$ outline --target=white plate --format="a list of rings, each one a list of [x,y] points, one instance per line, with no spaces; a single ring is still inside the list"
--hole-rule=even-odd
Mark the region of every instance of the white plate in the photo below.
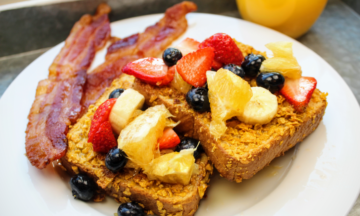
[[[253,46],[259,50],[265,50],[265,43],[277,41],[292,41],[294,45],[294,53],[303,69],[304,76],[314,76],[318,82],[318,88],[325,92],[329,92],[328,100],[329,104],[324,117],[317,130],[294,149],[277,159],[253,178],[240,184],[231,183],[221,178],[216,174],[213,178],[206,198],[201,203],[196,216],[227,215],[317,215],[346,215],[357,197],[360,187],[360,147],[358,138],[360,117],[359,106],[348,86],[332,67],[316,54],[293,39],[274,31],[242,20],[214,15],[194,13],[188,15],[189,27],[187,31],[177,42],[189,36],[200,41],[218,32],[224,32],[240,41]],[[25,132],[28,113],[34,99],[35,91],[38,81],[47,77],[49,66],[62,47],[62,42],[31,63],[16,79],[10,86],[2,97],[0,103],[0,142],[2,148],[0,152],[0,191],[1,215],[29,215],[33,216],[66,215],[113,215],[119,205],[109,197],[105,203],[85,203],[72,198],[67,176],[49,166],[44,170],[39,170],[31,166],[24,154]],[[124,37],[143,30],[157,21],[163,16],[159,14],[128,19],[112,23],[112,36]],[[105,50],[98,54],[92,68],[99,64],[104,60]]]

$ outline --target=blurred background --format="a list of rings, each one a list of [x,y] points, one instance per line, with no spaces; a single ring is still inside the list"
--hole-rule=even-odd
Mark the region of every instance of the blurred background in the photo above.
[[[200,12],[224,15],[237,18],[241,18],[273,28],[295,38],[301,43],[313,50],[335,68],[350,87],[359,103],[360,100],[360,57],[359,53],[360,47],[360,0],[193,0],[198,6]],[[0,0],[0,98],[10,84],[23,69],[39,56],[52,47],[65,40],[74,23],[85,13],[93,13],[97,5],[103,2],[107,2],[113,10],[110,16],[111,21],[119,20],[130,17],[163,12],[169,7],[181,0]],[[360,216],[360,199],[358,199],[348,216]]]
[[[348,84],[359,102],[360,98],[360,55],[356,55],[360,49],[360,0],[193,0],[198,6],[198,12],[217,14],[238,18],[242,18],[274,29],[284,33],[294,38],[317,53],[335,68]],[[169,7],[182,0],[0,0],[0,97],[9,85],[24,68],[40,55],[52,47],[65,40],[74,23],[84,14],[94,12],[97,5],[105,1],[113,8],[109,20],[114,21],[130,17],[163,12]]]
[[[193,0],[198,6],[198,12],[203,12],[245,19],[274,29],[284,33],[294,38],[317,53],[335,68],[348,84],[359,102],[360,98],[360,55],[356,55],[360,49],[360,0]],[[113,8],[109,20],[114,21],[130,17],[163,12],[169,7],[182,0],[0,0],[0,97],[9,85],[24,68],[40,55],[57,44],[65,40],[74,23],[85,13],[93,13],[97,5],[105,1]]]

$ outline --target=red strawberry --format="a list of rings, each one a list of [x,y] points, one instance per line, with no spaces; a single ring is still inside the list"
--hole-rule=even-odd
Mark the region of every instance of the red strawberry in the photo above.
[[[206,48],[204,48],[188,54],[182,57],[178,62],[176,66],[177,71],[185,81],[192,85],[196,87],[200,87],[204,85],[206,82],[206,71],[210,70],[214,59],[214,49],[210,47]]]
[[[187,54],[196,50],[200,47],[198,47],[199,45],[201,43],[191,38],[187,38],[184,40],[179,44],[174,48],[176,48],[180,50],[183,56],[187,55]]]
[[[215,60],[214,59],[212,66],[212,68],[216,70],[220,69],[223,65],[223,64]]]
[[[99,152],[107,153],[110,149],[117,146],[117,142],[112,131],[112,129],[110,121],[104,121],[99,127],[97,131],[93,134],[92,141],[94,151]]]
[[[291,79],[287,78],[285,81],[284,86],[280,91],[280,92],[286,99],[289,103],[293,105],[295,110],[299,112],[303,112],[305,109],[310,100],[313,93],[316,88],[317,82],[315,78],[311,77],[302,77],[299,79]]]
[[[166,149],[175,147],[176,146],[180,143],[180,139],[179,137],[173,129],[169,128],[168,128],[164,130],[163,135],[158,141],[160,150],[162,149]]]
[[[149,58],[145,58],[134,61],[127,64],[122,70],[125,74],[133,75],[137,78],[143,81],[151,84],[160,86],[162,85],[166,85],[171,82],[172,78],[170,81],[171,75],[169,78],[168,73],[168,66],[164,63],[163,59],[158,58],[148,57]]]
[[[93,142],[93,137],[100,127],[100,125],[104,122],[109,120],[109,116],[112,108],[114,105],[116,101],[116,99],[114,98],[107,100],[99,106],[95,113],[91,123],[90,129],[88,137],[88,142]]]
[[[224,33],[217,33],[200,43],[198,48],[213,47],[215,51],[215,60],[219,62],[224,64],[228,64],[232,63],[237,65],[241,65],[241,64],[244,59],[242,53],[233,40],[230,36]]]
[[[162,85],[166,85],[170,83],[173,79],[175,74],[175,66],[173,66],[169,68],[167,75],[162,82]]]

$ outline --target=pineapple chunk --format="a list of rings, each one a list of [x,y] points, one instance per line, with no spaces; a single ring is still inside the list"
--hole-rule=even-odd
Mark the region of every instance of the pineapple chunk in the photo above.
[[[169,183],[179,183],[185,185],[189,184],[195,165],[195,159],[193,155],[195,149],[187,149],[180,152],[174,152],[160,156],[154,160],[144,169],[144,173],[147,175],[150,180],[158,180],[162,182]]]
[[[292,44],[291,42],[274,42],[276,43],[272,43],[266,44],[266,47],[272,51],[274,56],[273,58],[269,58],[264,61],[261,66],[260,71],[265,73],[266,72],[279,72],[285,77],[293,79],[298,79],[301,77],[302,73],[301,67],[293,55]]]
[[[163,135],[164,128],[171,122],[166,119],[171,116],[172,116],[168,110],[166,109],[164,105],[159,105],[147,109],[146,111],[137,117],[124,128],[121,132],[118,139],[118,147],[124,151],[127,155],[129,159],[140,167],[143,168],[149,164],[159,153],[157,140]]]
[[[176,66],[175,69],[175,73],[174,78],[170,84],[171,87],[174,88],[179,91],[185,94],[186,94],[191,90],[192,86],[190,84],[183,80],[183,79],[180,74],[176,71]]]
[[[144,103],[145,99],[143,95],[136,91],[132,89],[126,89],[120,96],[117,100],[112,109],[109,116],[109,120],[114,131],[118,134],[120,133],[123,128],[130,123],[130,121],[134,119],[139,112]]]
[[[221,137],[226,131],[226,120],[227,120],[235,116],[238,116],[242,114],[244,110],[246,105],[250,100],[252,96],[252,91],[249,84],[244,80],[230,71],[223,69],[219,69],[216,73],[209,71],[206,73],[207,77],[209,92],[209,99],[210,103],[211,113],[210,133],[217,139]]]

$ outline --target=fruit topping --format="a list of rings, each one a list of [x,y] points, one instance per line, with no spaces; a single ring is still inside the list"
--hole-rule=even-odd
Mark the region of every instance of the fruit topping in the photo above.
[[[179,145],[176,147],[175,151],[178,152],[182,151],[183,150],[192,149],[196,149],[193,154],[194,158],[197,159],[198,159],[203,151],[203,149],[200,143],[200,141],[189,137],[184,137],[181,141]]]
[[[169,66],[169,67],[174,65],[182,58],[182,54],[179,49],[173,48],[168,48],[163,52],[163,56],[162,57],[166,65]]]
[[[146,214],[140,205],[134,202],[127,202],[129,203],[124,203],[120,205],[117,211],[117,215],[120,216],[145,216]]]
[[[70,185],[72,190],[73,197],[76,199],[82,200],[85,201],[89,201],[94,197],[96,189],[96,184],[91,178],[87,176],[82,174],[78,174],[78,175],[73,176],[70,181]]]
[[[228,64],[232,63],[240,66],[244,58],[243,57],[242,53],[232,38],[228,35],[224,33],[217,33],[206,39],[201,43],[199,44],[199,48],[211,47],[214,48],[215,56],[215,60],[220,63],[224,64]]]
[[[252,53],[245,57],[244,61],[241,65],[241,66],[245,72],[245,75],[249,77],[256,77],[260,70],[260,68],[262,64],[265,59],[265,57],[261,55],[254,55]]]
[[[174,67],[173,65],[172,67],[170,67],[167,73],[167,75],[162,82],[163,84],[160,85],[165,85],[165,84],[167,85],[171,83],[173,81],[176,69],[175,65]]]
[[[234,64],[228,64],[223,67],[223,68],[232,72],[236,75],[241,77],[242,78],[246,77],[245,76],[245,73],[243,69],[239,66]]]
[[[198,49],[199,47],[200,42],[197,41],[191,38],[187,38],[184,40],[179,44],[174,47],[178,49],[181,51],[181,52],[183,56],[187,55],[189,53],[194,51]]]
[[[197,50],[184,56],[183,58],[179,60],[176,66],[176,70],[186,82],[196,87],[200,87],[204,85],[206,81],[206,71],[210,70],[212,63],[214,59],[214,49],[210,47],[209,48],[205,48]]]
[[[111,123],[108,121],[104,121],[106,122],[103,122],[95,133],[93,137],[91,142],[93,146],[93,150],[96,152],[99,152],[106,153],[112,148],[117,146],[117,143],[115,137],[113,133]]]
[[[219,62],[214,59],[214,60],[211,67],[213,69],[216,71],[222,67],[223,65],[223,64]]]
[[[132,89],[126,89],[117,100],[112,109],[109,116],[109,120],[114,131],[118,134],[122,131],[121,130],[133,120],[135,116],[134,116],[137,112],[137,110],[140,110],[143,106],[145,99],[143,95],[136,91]]]
[[[95,113],[91,123],[90,130],[88,136],[88,142],[93,144],[93,147],[94,151],[107,153],[110,149],[116,146],[116,140],[112,131],[112,129],[111,125],[109,121],[109,116],[112,108],[116,102],[117,99],[112,98],[114,99],[109,99],[107,100],[99,106]]]
[[[273,58],[269,58],[264,61],[261,66],[260,71],[263,72],[277,72],[281,73],[284,77],[294,79],[298,79],[301,77],[302,73],[301,68],[297,61],[293,55],[292,44],[291,42],[273,42],[275,43],[270,43],[265,46],[272,51],[274,56]]]
[[[147,83],[159,86],[166,85],[170,83],[172,79],[170,80],[168,76],[168,67],[162,59],[158,58],[148,57],[149,58],[145,58],[134,61],[129,63],[122,69],[124,73],[131,75],[133,75],[137,78]]]
[[[114,98],[119,98],[121,94],[125,91],[125,89],[119,88],[114,90],[110,93],[109,98],[109,99]]]
[[[226,120],[227,120],[235,116],[238,116],[242,114],[244,110],[246,105],[250,100],[253,94],[250,85],[245,80],[238,76],[228,70],[223,69],[219,69],[216,73],[211,71],[207,72],[207,77],[209,92],[209,99],[210,103],[211,113],[210,133],[217,139],[221,137],[225,132],[227,128],[226,125]]]
[[[251,90],[252,88],[253,95],[250,100],[246,105],[244,111],[241,116],[239,114],[238,119],[243,122],[249,124],[267,124],[273,119],[277,112],[278,106],[277,97],[274,95],[268,90],[261,87],[252,87]]]
[[[150,163],[155,157],[159,153],[158,148],[158,139],[163,136],[163,132],[168,123],[167,118],[171,116],[170,112],[166,109],[164,105],[157,105],[149,108],[137,117],[126,126],[121,132],[118,139],[118,147],[124,151],[130,160],[142,168]]]
[[[183,79],[176,70],[176,66],[175,66],[170,69],[170,70],[174,68],[175,72],[174,77],[171,83],[170,84],[171,87],[185,94],[192,89],[192,86],[190,84],[183,80]]]
[[[257,76],[256,81],[257,86],[259,86],[269,90],[272,93],[274,93],[282,89],[284,85],[285,79],[283,75],[279,73],[275,73],[275,72],[273,73],[261,73]]]
[[[294,109],[299,112],[303,112],[310,100],[313,93],[316,88],[317,82],[315,78],[311,77],[302,77],[299,79],[286,79],[285,82],[284,86],[280,91],[280,92],[286,99],[289,103],[293,105]]]
[[[121,170],[126,164],[128,160],[127,157],[127,155],[120,149],[116,147],[114,147],[108,152],[105,158],[105,164],[107,168],[113,172],[117,172]]]
[[[176,133],[172,128],[166,128],[163,133],[162,137],[158,140],[159,148],[160,150],[165,149],[167,149],[172,148],[176,146],[180,143],[180,139],[178,135]]]
[[[158,180],[162,182],[169,183],[179,183],[185,185],[189,184],[191,177],[193,171],[195,166],[195,159],[193,155],[194,149],[187,149],[180,152],[174,152],[163,155],[155,159],[144,169],[144,173],[148,176],[149,180]]]
[[[197,88],[194,88],[189,91],[186,95],[186,100],[187,102],[195,111],[200,112],[209,112],[210,110],[210,104],[208,94],[208,89],[201,87]]]
[[[98,129],[103,122],[108,121],[110,113],[112,108],[116,102],[116,99],[109,99],[107,100],[99,106],[95,113],[91,123],[91,125],[88,137],[88,142],[92,142],[92,139]]]

